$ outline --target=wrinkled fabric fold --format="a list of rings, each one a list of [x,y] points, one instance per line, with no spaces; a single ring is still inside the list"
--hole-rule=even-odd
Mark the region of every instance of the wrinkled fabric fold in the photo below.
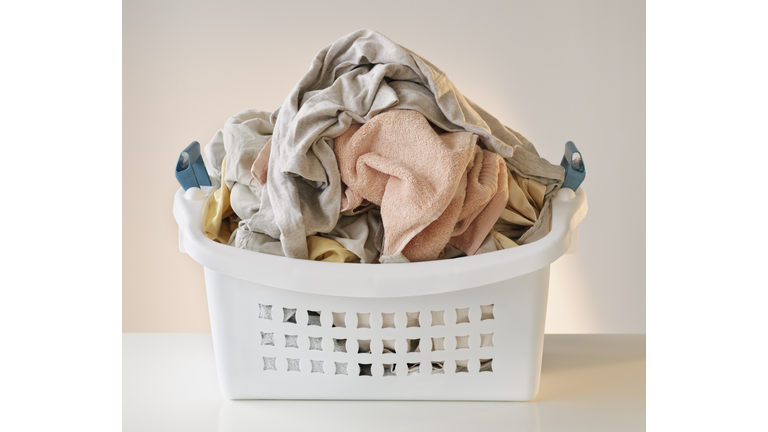
[[[320,234],[320,236],[331,239],[337,242],[360,258],[361,263],[375,263],[380,252],[376,247],[375,242],[375,236],[381,224],[380,212],[377,208],[373,208],[365,213],[354,216],[342,216],[332,231],[326,234]]]
[[[221,183],[221,187],[207,196],[203,204],[202,216],[203,224],[203,233],[209,238],[223,244],[228,244],[233,228],[230,222],[229,217],[234,213],[230,205],[230,191],[222,177]],[[222,172],[223,172],[227,162],[225,157],[222,161]]]
[[[401,251],[411,261],[436,259],[449,239],[463,202],[461,197],[457,201],[458,205],[451,205],[462,181],[467,182],[463,176],[477,139],[476,135],[465,132],[437,134],[421,113],[409,110],[392,110],[375,117],[363,126],[355,124],[336,140],[336,156],[343,182],[354,194],[380,206],[385,233],[383,255],[393,255]],[[441,218],[445,219],[429,229],[430,225]],[[415,238],[424,230],[423,241]]]
[[[503,211],[508,200],[508,173],[503,158],[496,154],[476,147],[475,151],[474,160],[467,174],[467,188],[461,214],[452,234],[450,243],[470,256],[474,254]]]
[[[262,197],[262,186],[252,177],[251,168],[255,160],[271,137],[273,129],[270,119],[270,113],[256,110],[244,110],[229,118],[225,123],[224,127],[217,132],[205,148],[204,160],[214,186],[219,187],[225,182],[230,193],[230,204],[235,214],[240,218],[246,220],[250,218],[259,210]],[[223,161],[226,156],[228,162],[225,169]]]
[[[544,212],[545,202],[546,186],[535,180],[523,177],[511,171],[507,177],[508,188],[509,192],[506,204],[498,219],[493,226],[493,229],[513,240],[522,243],[519,239],[532,227],[541,223],[538,219],[546,219],[548,215]]]
[[[448,132],[469,132],[478,136],[484,147],[504,157],[513,170],[526,177],[536,179],[547,186],[547,199],[563,182],[563,169],[539,157],[531,143],[463,96],[441,70],[411,51],[398,45],[379,33],[365,29],[344,36],[318,53],[307,72],[296,85],[279,108],[272,113],[270,121],[274,126],[271,153],[259,210],[247,220],[249,229],[280,239],[287,257],[307,258],[306,236],[330,232],[337,223],[341,206],[341,182],[334,152],[334,141],[354,123],[365,123],[387,109],[413,109],[423,114],[429,121]],[[541,237],[549,230],[548,224],[533,225],[532,230],[542,231]],[[534,233],[527,234],[529,239],[535,238]]]
[[[266,182],[267,178],[268,164],[271,151],[271,137],[265,144],[258,154],[251,167],[251,175],[262,187]]]
[[[307,245],[310,260],[343,263],[348,262],[360,262],[359,257],[345,248],[338,242],[327,238],[316,236],[309,236],[307,239]]]

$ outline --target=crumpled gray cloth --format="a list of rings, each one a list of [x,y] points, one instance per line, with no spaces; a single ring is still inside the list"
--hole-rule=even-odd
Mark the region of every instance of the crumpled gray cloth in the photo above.
[[[320,51],[314,59],[309,70],[294,87],[283,103],[270,117],[274,129],[267,179],[263,192],[260,209],[246,222],[249,229],[280,239],[287,257],[307,259],[306,237],[318,233],[328,233],[336,226],[339,216],[341,192],[340,176],[333,149],[333,140],[347,130],[352,122],[364,123],[374,116],[388,109],[410,109],[418,111],[433,123],[447,131],[467,131],[477,134],[484,146],[505,157],[513,169],[523,176],[535,178],[546,185],[553,185],[551,193],[561,185],[564,175],[563,169],[539,157],[532,144],[520,134],[506,127],[484,110],[463,96],[443,72],[426,60],[375,31],[362,29],[345,36]],[[539,224],[539,228],[549,230],[549,225]]]
[[[342,216],[332,231],[321,236],[338,241],[342,246],[356,255],[361,259],[361,263],[376,263],[379,256],[380,250],[376,248],[374,238],[381,225],[380,209],[374,208],[355,216]],[[232,233],[228,245],[247,250],[285,257],[280,241],[264,234],[248,230],[247,227],[241,226]]]
[[[337,224],[331,232],[326,234],[319,234],[323,237],[335,240],[348,250],[356,255],[361,259],[361,263],[375,263],[380,251],[376,248],[375,241],[375,236],[381,225],[380,210],[376,208],[372,208],[364,213],[356,216],[344,216],[340,217]]]
[[[240,226],[238,229],[234,230],[229,240],[228,245],[247,250],[279,256],[285,256],[280,241],[264,234],[250,231]]]
[[[250,218],[259,210],[262,197],[262,187],[253,177],[251,173],[251,166],[261,150],[272,135],[273,126],[270,120],[271,113],[257,110],[245,110],[236,114],[227,120],[223,128],[217,132],[205,148],[205,162],[211,179],[216,178],[216,185],[220,184],[222,161],[226,155],[227,161],[224,179],[230,191],[230,204],[234,212],[242,219],[246,220]]]

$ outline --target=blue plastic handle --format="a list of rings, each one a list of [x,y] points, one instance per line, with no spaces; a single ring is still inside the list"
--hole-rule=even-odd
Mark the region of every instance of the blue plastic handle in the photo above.
[[[197,141],[194,141],[182,151],[177,162],[175,172],[176,178],[185,191],[191,187],[210,186],[212,185],[203,160],[201,156],[200,146]]]
[[[565,145],[565,150],[563,158],[560,165],[565,169],[565,177],[562,188],[569,188],[576,191],[584,180],[586,174],[584,162],[580,152],[572,141],[568,141]]]

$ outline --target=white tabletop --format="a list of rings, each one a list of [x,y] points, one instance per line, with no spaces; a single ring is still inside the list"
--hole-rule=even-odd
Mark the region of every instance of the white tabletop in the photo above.
[[[219,393],[210,334],[123,334],[123,431],[255,431],[398,431],[491,431],[502,430],[525,431],[645,431],[645,335],[546,335],[540,390],[536,398],[529,402],[323,401],[228,401]]]

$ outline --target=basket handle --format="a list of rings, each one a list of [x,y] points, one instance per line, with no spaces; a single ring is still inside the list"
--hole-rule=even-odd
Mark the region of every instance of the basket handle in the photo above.
[[[194,141],[182,151],[176,164],[175,175],[177,180],[185,191],[192,187],[210,186],[212,185],[203,160],[201,156],[200,146],[197,141]]]
[[[576,191],[584,180],[586,174],[584,162],[581,154],[575,145],[572,141],[568,141],[565,145],[564,155],[560,165],[565,169],[565,177],[563,183],[562,188],[568,188],[574,191]]]

